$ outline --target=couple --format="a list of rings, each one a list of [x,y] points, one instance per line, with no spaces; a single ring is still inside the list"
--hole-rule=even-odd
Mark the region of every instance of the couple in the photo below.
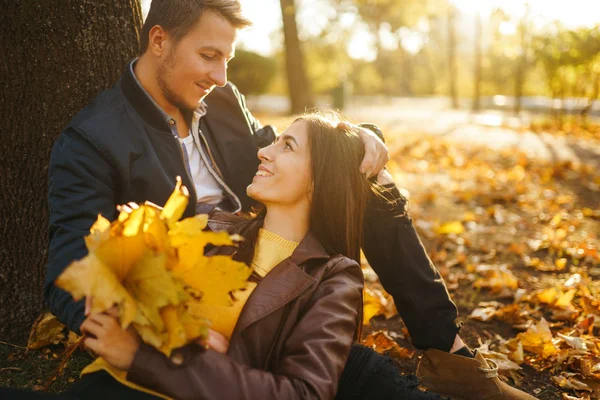
[[[76,115],[57,140],[52,152],[49,176],[50,245],[45,294],[50,309],[73,331],[88,333],[87,346],[115,367],[128,371],[128,380],[120,383],[103,370],[84,375],[64,398],[199,398],[322,399],[437,398],[416,389],[416,383],[399,375],[390,360],[352,342],[360,330],[362,277],[358,262],[361,246],[387,291],[392,295],[416,346],[426,350],[417,371],[424,385],[433,391],[464,399],[533,399],[497,379],[494,366],[467,348],[458,335],[457,312],[439,274],[429,260],[405,210],[406,204],[383,167],[389,156],[376,126],[351,126],[330,115],[310,114],[300,117],[277,139],[271,126],[262,127],[247,109],[242,95],[226,79],[227,62],[233,57],[237,32],[251,23],[242,16],[239,0],[154,0],[141,33],[141,56],[129,64],[117,84]],[[223,317],[221,332],[212,331],[206,349],[195,344],[180,348],[169,359],[140,342],[136,335],[121,329],[111,314],[85,314],[83,305],[52,284],[69,263],[87,254],[83,239],[99,213],[110,219],[116,218],[116,205],[132,201],[164,204],[174,187],[177,175],[190,190],[190,201],[184,217],[213,212],[214,224],[246,237],[236,256],[254,267],[260,278],[238,315]],[[255,218],[247,219],[230,214],[265,206]]]

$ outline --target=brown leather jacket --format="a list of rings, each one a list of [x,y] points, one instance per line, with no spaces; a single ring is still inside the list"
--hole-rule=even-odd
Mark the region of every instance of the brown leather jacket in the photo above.
[[[227,355],[193,345],[174,350],[170,358],[144,344],[140,348],[127,375],[128,380],[178,399],[330,399],[335,396],[339,380],[353,341],[361,325],[363,276],[359,264],[343,256],[330,256],[312,234],[308,234],[290,257],[275,267],[256,287],[245,305],[232,335]]]

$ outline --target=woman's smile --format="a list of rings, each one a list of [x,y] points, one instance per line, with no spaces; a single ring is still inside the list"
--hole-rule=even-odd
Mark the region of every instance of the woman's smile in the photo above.
[[[256,173],[255,176],[260,177],[272,177],[274,174],[268,169],[261,164],[261,166],[260,164]]]

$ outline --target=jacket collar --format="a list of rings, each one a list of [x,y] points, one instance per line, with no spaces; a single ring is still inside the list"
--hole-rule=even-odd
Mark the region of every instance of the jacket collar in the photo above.
[[[330,258],[322,244],[309,232],[294,251],[291,257],[283,261],[271,270],[261,281],[251,294],[244,307],[237,322],[234,333],[242,331],[250,325],[284,306],[298,297],[314,283],[315,279],[301,267],[309,261],[321,260],[324,262]]]
[[[299,266],[305,263],[310,260],[317,259],[329,259],[330,257],[326,250],[319,240],[316,238],[312,232],[309,232],[299,244],[292,254],[290,259],[294,264]]]
[[[134,68],[138,58],[136,58],[129,62],[121,80],[121,88],[125,96],[138,114],[149,124],[155,128],[166,132],[170,132],[168,121],[173,118],[167,114],[154,100],[141,84],[135,75]],[[196,111],[197,117],[201,117],[205,115],[207,111],[207,106],[203,100]]]

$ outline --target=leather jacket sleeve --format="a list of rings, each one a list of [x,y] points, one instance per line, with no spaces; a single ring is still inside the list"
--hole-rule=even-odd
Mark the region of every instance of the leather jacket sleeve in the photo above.
[[[55,286],[54,281],[70,263],[86,256],[88,252],[84,242],[84,238],[100,213],[111,221],[115,214],[115,181],[110,164],[102,157],[98,148],[81,134],[71,129],[66,129],[55,142],[51,155],[49,171],[49,190],[48,195],[49,217],[49,247],[44,292],[45,299],[52,313],[70,329],[78,333],[81,324],[85,318],[83,301],[75,302],[71,295]]]
[[[183,361],[176,365],[168,358],[149,346],[142,345],[138,351],[127,376],[128,380],[178,399],[332,399],[335,395],[338,383],[352,344],[361,302],[363,281],[360,267],[353,261],[346,258],[336,264],[321,282],[305,312],[286,341],[282,354],[278,354],[278,361],[271,372],[250,367],[237,362],[227,355],[210,350],[201,350],[198,346],[190,345],[182,348]]]

